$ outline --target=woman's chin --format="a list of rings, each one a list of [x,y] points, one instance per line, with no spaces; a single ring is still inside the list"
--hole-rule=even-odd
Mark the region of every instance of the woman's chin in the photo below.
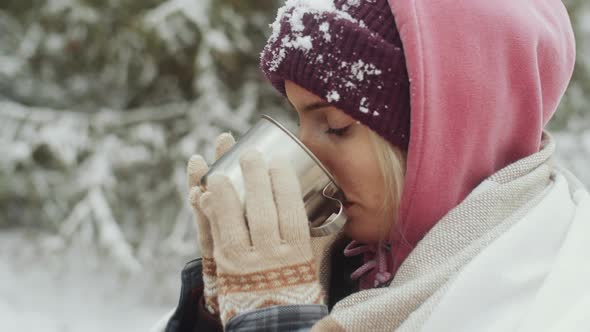
[[[378,242],[381,237],[379,231],[374,231],[370,229],[367,229],[366,225],[357,225],[354,221],[350,220],[345,224],[343,231],[345,235],[353,240],[363,243],[374,243]]]

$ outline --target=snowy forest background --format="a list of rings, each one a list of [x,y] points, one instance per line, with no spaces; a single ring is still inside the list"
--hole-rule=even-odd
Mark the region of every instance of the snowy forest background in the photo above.
[[[44,330],[49,331],[145,331],[176,304],[179,291],[179,272],[185,262],[198,255],[193,218],[186,201],[185,163],[194,152],[212,158],[212,140],[221,132],[230,130],[238,136],[263,112],[280,119],[287,115],[284,102],[264,83],[258,69],[258,58],[280,0],[1,0],[0,13],[0,331]],[[551,126],[558,140],[560,159],[590,187],[590,116],[586,110],[590,96],[590,4],[585,0],[565,0],[576,29],[578,56],[574,78]]]

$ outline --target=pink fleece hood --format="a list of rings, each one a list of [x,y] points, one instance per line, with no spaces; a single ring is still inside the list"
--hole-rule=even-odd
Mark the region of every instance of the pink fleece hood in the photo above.
[[[539,150],[543,130],[555,111],[572,75],[575,59],[575,42],[569,18],[562,1],[556,0],[389,0],[404,47],[411,88],[411,125],[406,177],[398,224],[391,234],[394,246],[391,268],[394,273],[410,252],[429,230],[446,214],[455,207],[483,180],[504,167]]]

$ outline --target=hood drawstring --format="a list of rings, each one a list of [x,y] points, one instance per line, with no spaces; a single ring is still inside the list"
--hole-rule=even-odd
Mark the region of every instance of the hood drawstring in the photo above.
[[[391,247],[387,242],[380,242],[378,245],[374,244],[362,244],[354,240],[353,240],[344,248],[344,256],[349,257],[356,256],[360,254],[369,253],[373,253],[374,255],[371,259],[367,261],[350,275],[351,279],[355,281],[370,271],[376,268],[378,272],[376,274],[374,283],[374,287],[379,287],[384,285],[392,279],[392,275],[387,268],[387,252],[389,252]]]

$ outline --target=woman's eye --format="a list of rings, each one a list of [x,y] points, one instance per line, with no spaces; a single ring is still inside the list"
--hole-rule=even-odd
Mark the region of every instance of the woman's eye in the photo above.
[[[342,128],[327,128],[329,129],[325,132],[328,134],[332,134],[338,136],[343,136],[350,127],[350,125]]]

